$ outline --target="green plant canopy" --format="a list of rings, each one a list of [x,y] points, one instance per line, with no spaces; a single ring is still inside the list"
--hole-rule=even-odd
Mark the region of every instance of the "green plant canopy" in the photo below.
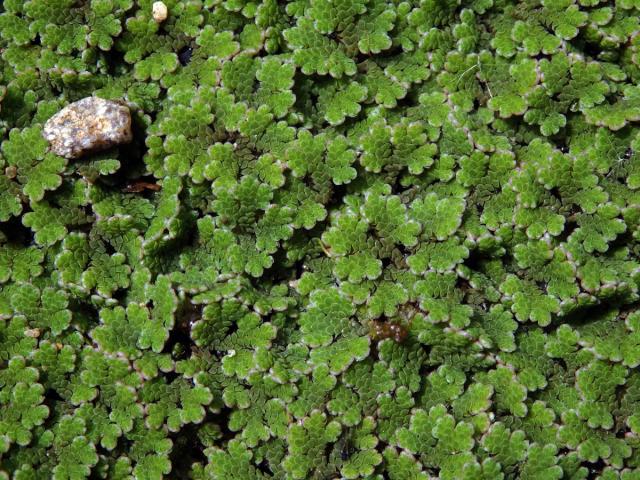
[[[164,479],[225,480],[640,480],[640,0],[164,0],[168,16],[153,19],[153,0],[0,0],[0,480]],[[72,160],[55,155],[43,135],[44,122],[68,105],[89,95],[126,103],[133,118],[133,142]]]

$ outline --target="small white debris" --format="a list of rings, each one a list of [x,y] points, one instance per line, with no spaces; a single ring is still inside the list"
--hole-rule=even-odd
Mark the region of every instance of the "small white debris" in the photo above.
[[[132,141],[131,118],[129,108],[120,103],[95,97],[88,97],[69,105],[48,120],[45,124],[42,135],[50,142],[51,151],[57,155],[71,159],[80,157],[87,153],[107,149],[120,144]]]
[[[152,6],[152,15],[155,22],[161,23],[167,19],[168,15],[168,9],[164,2],[160,1],[155,1]]]

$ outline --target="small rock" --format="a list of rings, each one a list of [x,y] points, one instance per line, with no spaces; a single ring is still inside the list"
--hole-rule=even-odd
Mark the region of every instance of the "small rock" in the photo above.
[[[152,15],[155,22],[160,23],[166,20],[168,15],[168,10],[166,5],[161,1],[155,1],[152,6]]]
[[[50,143],[52,152],[57,155],[71,159],[80,157],[88,153],[106,149],[121,144],[130,142],[132,138],[130,110],[126,106],[120,103],[95,97],[88,97],[67,106],[47,121],[44,127],[43,135]]]

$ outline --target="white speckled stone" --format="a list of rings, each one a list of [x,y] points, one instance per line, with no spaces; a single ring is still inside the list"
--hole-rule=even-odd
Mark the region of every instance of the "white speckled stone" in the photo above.
[[[117,145],[132,141],[131,120],[129,108],[120,103],[95,97],[88,97],[67,106],[47,121],[44,127],[43,134],[50,144],[51,151],[57,155],[71,159],[78,158],[88,153],[110,148]]]
[[[152,6],[152,15],[155,22],[160,23],[166,20],[168,16],[168,9],[164,2],[160,1],[155,1]]]

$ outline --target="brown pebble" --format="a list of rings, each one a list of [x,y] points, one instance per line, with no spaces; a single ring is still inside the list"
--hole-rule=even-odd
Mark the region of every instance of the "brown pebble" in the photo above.
[[[397,343],[401,343],[408,337],[408,331],[406,327],[400,323],[383,321],[372,320],[370,324],[370,336],[377,341],[383,340],[388,338],[392,339]]]

